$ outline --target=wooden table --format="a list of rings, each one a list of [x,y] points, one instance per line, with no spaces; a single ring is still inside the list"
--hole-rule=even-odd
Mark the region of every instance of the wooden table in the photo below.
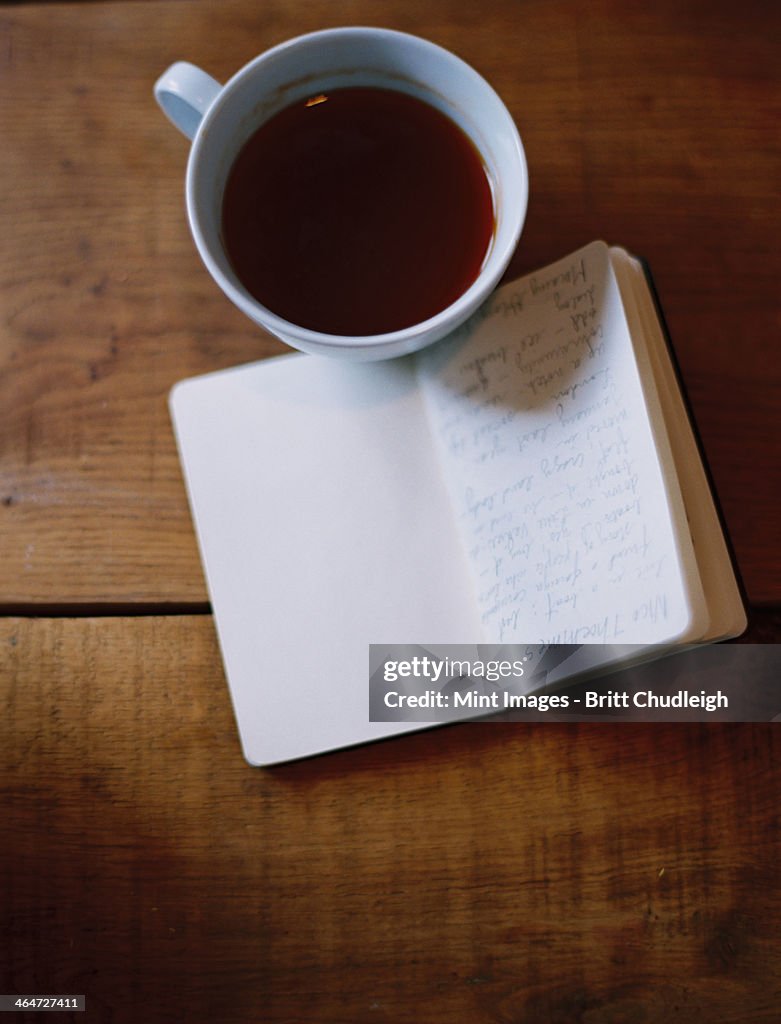
[[[6,704],[0,745],[0,990],[4,993],[85,993],[89,1012],[75,1021],[449,1022],[627,1024],[663,1021],[770,1022],[781,1020],[779,734],[773,725],[466,725],[262,771],[241,759],[166,407],[167,391],[177,379],[283,352],[226,302],[199,263],[185,223],[182,185],[187,146],[152,103],[151,83],[173,59],[188,58],[223,80],[256,53],[294,34],[339,23],[383,24],[426,36],[458,52],[491,80],[511,108],[524,138],[531,175],[531,206],[512,274],[532,269],[598,236],[645,256],[655,277],[752,608],[751,640],[781,638],[778,488],[781,363],[779,359],[779,8],[773,3],[628,3],[610,0],[375,1],[110,2],[0,6],[0,411],[0,677]]]

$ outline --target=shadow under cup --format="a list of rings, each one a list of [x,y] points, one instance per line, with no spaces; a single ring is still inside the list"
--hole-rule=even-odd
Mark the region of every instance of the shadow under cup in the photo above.
[[[254,321],[297,349],[355,359],[383,359],[417,350],[451,332],[485,300],[497,284],[516,246],[525,217],[528,189],[525,159],[515,124],[496,93],[473,69],[449,52],[426,41],[388,30],[336,29],[289,41],[251,62],[223,87],[203,118],[193,144],[187,173],[187,207],[196,246],[212,275],[228,297]],[[293,110],[313,105],[339,90],[336,97],[401,94],[404,103],[419,101],[443,115],[467,137],[481,158],[490,187],[493,213],[488,250],[472,280],[464,282],[463,291],[443,308],[432,312],[419,322],[355,330],[347,317],[346,327],[320,329],[257,299],[258,288],[246,285],[226,251],[222,204],[229,178],[252,146]],[[265,257],[273,266],[274,245],[266,245]],[[317,186],[317,169],[310,168],[310,189]],[[284,132],[271,142],[274,147],[286,145]],[[344,274],[349,305],[349,270]],[[376,262],[385,270],[381,251]],[[360,221],[359,211],[353,210],[353,221]],[[263,238],[257,238],[257,247],[263,249]],[[288,214],[294,220],[295,204]]]

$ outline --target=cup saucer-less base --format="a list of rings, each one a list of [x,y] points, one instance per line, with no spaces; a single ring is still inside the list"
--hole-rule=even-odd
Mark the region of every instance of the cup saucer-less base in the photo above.
[[[225,294],[256,323],[292,346],[306,352],[355,360],[387,359],[413,352],[444,337],[468,318],[496,287],[518,243],[528,204],[528,176],[524,152],[514,120],[494,90],[476,71],[454,54],[426,40],[393,30],[363,27],[349,27],[319,31],[285,42],[254,59],[223,86],[192,65],[176,64],[159,78],[154,93],[166,113],[189,138],[197,122],[188,163],[186,183],[187,212],[194,241],[207,268]],[[438,108],[467,133],[483,157],[494,191],[496,228],[490,252],[476,281],[450,306],[421,324],[391,333],[360,337],[339,337],[301,328],[279,317],[256,301],[236,278],[221,241],[221,199],[232,162],[251,134],[270,116],[287,106],[314,94],[349,85],[390,88],[406,92]]]

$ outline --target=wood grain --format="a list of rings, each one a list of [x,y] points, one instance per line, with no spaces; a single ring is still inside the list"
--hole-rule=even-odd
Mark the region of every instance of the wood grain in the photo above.
[[[7,541],[0,562],[0,603],[164,603],[204,601],[205,592],[166,408],[167,391],[182,377],[277,354],[284,346],[254,328],[223,298],[199,264],[184,219],[182,185],[187,146],[156,109],[150,93],[154,79],[172,60],[187,57],[223,80],[256,53],[299,32],[344,23],[384,24],[425,35],[457,51],[487,76],[505,98],[523,134],[531,171],[531,206],[512,274],[537,267],[598,236],[625,245],[648,259],[656,280],[751,600],[781,600],[777,491],[781,436],[775,426],[781,395],[781,364],[777,358],[779,258],[778,5],[753,4],[751,17],[735,3],[627,5],[616,0],[488,1],[434,0],[428,4],[267,0],[150,3],[32,4],[0,9],[0,81],[3,87],[0,228],[0,526]]]
[[[442,729],[265,771],[249,768],[241,758],[209,616],[119,619],[0,620],[0,660],[4,714],[0,747],[0,902],[0,985],[3,992],[84,992],[92,1019],[115,1022],[248,1021],[362,1024],[367,1020],[497,1024],[641,1024],[674,1021],[744,1024],[776,1021],[781,992],[777,939],[781,923],[778,730],[768,726],[665,726],[469,725]]]

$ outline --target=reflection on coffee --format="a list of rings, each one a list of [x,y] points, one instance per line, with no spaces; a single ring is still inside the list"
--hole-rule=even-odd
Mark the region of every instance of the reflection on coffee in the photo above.
[[[236,273],[249,292],[275,314],[309,329],[340,335],[372,335],[398,330],[423,321],[449,306],[476,279],[491,243],[494,227],[492,189],[480,155],[466,134],[441,112],[411,95],[386,89],[346,88],[311,97],[276,114],[249,138],[230,171],[223,198],[222,221],[224,245]]]

